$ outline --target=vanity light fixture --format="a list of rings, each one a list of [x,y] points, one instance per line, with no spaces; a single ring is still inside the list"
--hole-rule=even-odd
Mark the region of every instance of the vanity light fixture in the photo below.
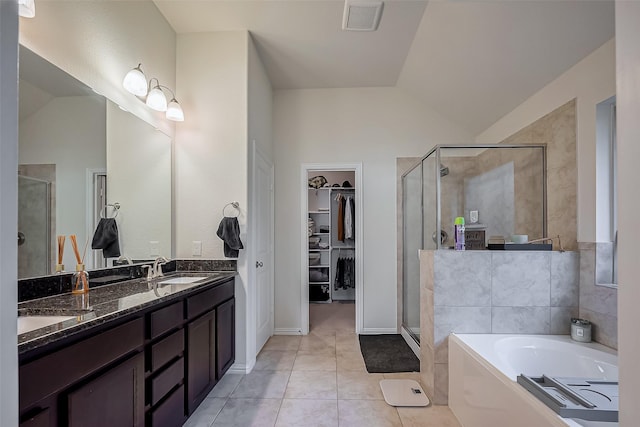
[[[19,16],[27,18],[31,18],[35,17],[35,0],[18,0],[19,10]]]
[[[131,93],[139,97],[144,99],[146,105],[150,108],[157,111],[166,112],[166,118],[173,121],[184,121],[184,113],[172,90],[167,87],[160,84],[157,78],[151,78],[148,82],[141,68],[141,63],[138,66],[128,72],[123,81],[124,88]],[[168,103],[163,88],[171,93],[171,99]]]
[[[150,89],[147,95],[146,101],[146,105],[150,108],[154,110],[163,112],[167,111],[167,101],[165,96],[156,78],[152,78],[149,83],[150,88],[151,87],[151,83],[154,79],[156,81],[156,85]]]
[[[125,77],[123,81],[123,87],[128,91],[133,94],[137,96],[143,97],[147,95],[148,88],[147,83],[146,77],[142,71],[140,63],[138,66],[128,72]]]

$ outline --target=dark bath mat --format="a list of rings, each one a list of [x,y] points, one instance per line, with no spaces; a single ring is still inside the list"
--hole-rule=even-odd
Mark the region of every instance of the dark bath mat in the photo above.
[[[367,370],[370,373],[418,372],[420,368],[419,360],[405,341],[401,335],[388,335],[359,335],[360,346]]]

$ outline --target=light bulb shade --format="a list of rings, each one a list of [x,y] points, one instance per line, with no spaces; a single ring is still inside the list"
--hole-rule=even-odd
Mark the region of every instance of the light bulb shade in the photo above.
[[[161,112],[167,111],[167,101],[165,96],[163,92],[159,86],[157,86],[150,90],[147,96],[146,103],[148,107]]]
[[[123,81],[123,87],[129,92],[137,96],[142,97],[146,95],[148,90],[146,77],[142,71],[139,64],[139,66],[129,71],[126,75]]]
[[[35,17],[35,0],[18,0],[19,8],[19,16],[28,18],[32,18]]]
[[[180,105],[174,97],[169,103],[167,109],[166,114],[166,118],[173,121],[180,121],[180,122],[184,121],[184,114],[182,109]]]

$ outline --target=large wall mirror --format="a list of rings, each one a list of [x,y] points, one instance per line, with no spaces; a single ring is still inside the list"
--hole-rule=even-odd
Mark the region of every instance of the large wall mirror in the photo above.
[[[102,250],[91,250],[91,242],[101,217],[116,218],[121,256],[133,259],[149,259],[159,255],[171,256],[171,205],[172,139],[132,114],[123,110],[73,77],[21,45],[20,50],[19,114],[18,275],[19,279],[52,274],[57,263],[57,235],[67,235],[63,261],[66,271],[74,271],[76,262],[68,235],[75,234],[81,254],[86,248],[85,265],[89,269],[111,266],[115,257],[104,258]]]

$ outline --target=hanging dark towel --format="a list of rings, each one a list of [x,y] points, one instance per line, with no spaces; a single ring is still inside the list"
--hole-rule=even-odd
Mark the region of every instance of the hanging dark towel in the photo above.
[[[92,240],[92,249],[102,249],[104,258],[118,257],[121,255],[119,246],[118,231],[115,218],[102,218],[97,227]]]
[[[240,230],[238,221],[236,217],[224,217],[220,223],[216,235],[224,241],[224,253],[225,257],[233,258],[237,258],[239,254],[239,249],[245,249],[240,239]]]

